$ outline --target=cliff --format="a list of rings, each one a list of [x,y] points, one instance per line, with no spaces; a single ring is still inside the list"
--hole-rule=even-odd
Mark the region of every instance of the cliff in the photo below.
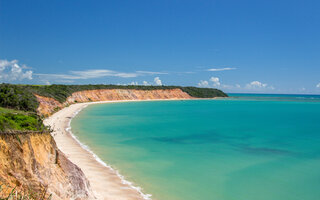
[[[180,89],[168,89],[146,90],[124,89],[101,89],[97,90],[86,90],[72,93],[72,95],[68,97],[64,103],[61,103],[54,99],[49,97],[45,97],[37,95],[36,96],[39,103],[38,112],[40,115],[47,116],[51,115],[54,112],[67,105],[79,102],[103,101],[122,100],[144,100],[167,99],[193,99],[190,95]]]
[[[74,103],[100,101],[129,100],[182,99],[224,97],[228,96],[220,90],[204,88],[165,86],[126,86],[104,85],[58,85],[42,86],[22,85],[0,84],[0,107],[6,107],[0,112],[0,116],[5,116],[13,120],[19,121],[18,126],[9,126],[0,130],[4,131],[9,130],[21,130],[13,134],[4,134],[0,132],[0,200],[8,194],[12,189],[16,187],[16,191],[23,193],[33,192],[40,194],[45,190],[52,195],[52,200],[61,199],[79,199],[77,200],[95,199],[89,183],[87,179],[80,168],[67,159],[65,155],[58,149],[55,142],[50,133],[43,133],[42,130],[48,130],[42,126],[42,121],[38,115],[46,117],[61,109]],[[29,124],[31,129],[25,130],[25,124]],[[8,123],[7,119],[2,117],[2,122]],[[22,122],[20,114],[26,116]],[[33,199],[45,199],[40,196]],[[32,121],[38,123],[30,124]],[[16,109],[10,110],[6,108]]]
[[[57,147],[55,142],[50,133],[25,133],[23,134],[18,134],[8,135],[0,134],[0,185],[12,188],[16,187],[16,190],[22,192],[31,192],[38,193],[47,188],[47,193],[52,195],[52,199],[94,199],[89,183],[80,168],[79,168],[66,158],[66,157]],[[0,199],[8,194],[9,190],[0,192]]]
[[[39,107],[39,100],[43,103],[53,100],[57,100],[53,102],[58,111],[59,107],[59,104],[64,104],[67,100],[68,97],[70,97],[76,93],[79,94],[84,93],[84,91],[95,91],[104,95],[109,97],[103,96],[98,94],[98,99],[104,98],[108,100],[130,99],[134,100],[139,98],[144,99],[156,99],[182,98],[188,97],[197,98],[204,98],[227,97],[229,95],[218,89],[212,88],[208,88],[173,86],[160,86],[124,85],[106,85],[102,84],[98,85],[55,85],[57,84],[49,85],[24,85],[4,84],[0,84],[0,107],[8,108],[32,112],[44,113],[48,114],[53,112],[49,111],[37,111],[43,107]],[[37,98],[36,95],[40,96],[45,98]],[[93,100],[90,96],[88,100]]]
[[[140,100],[163,99],[187,99],[191,98],[188,94],[179,89],[157,90],[133,90],[113,89],[109,89],[105,90],[91,90],[81,91],[73,93],[70,97],[67,98],[67,102],[70,103],[79,102],[98,101],[121,100]]]
[[[37,113],[41,116],[47,117],[48,116],[54,113],[54,112],[59,110],[64,107],[63,104],[62,104],[53,98],[49,97],[46,97],[38,95],[35,94],[36,97],[38,102],[39,102],[39,105],[37,109]]]

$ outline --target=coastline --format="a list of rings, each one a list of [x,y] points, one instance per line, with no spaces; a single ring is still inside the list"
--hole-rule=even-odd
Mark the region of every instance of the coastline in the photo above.
[[[83,144],[72,134],[70,125],[72,118],[76,116],[81,110],[91,104],[114,103],[128,102],[145,101],[191,100],[195,99],[156,99],[154,100],[129,100],[107,101],[102,101],[73,104],[60,110],[44,120],[44,124],[50,126],[53,130],[52,135],[59,149],[66,155],[68,159],[79,167],[83,172],[89,181],[92,189],[97,199],[130,200],[151,200],[151,195],[143,193],[140,187],[135,186],[116,170],[104,162],[85,145]]]

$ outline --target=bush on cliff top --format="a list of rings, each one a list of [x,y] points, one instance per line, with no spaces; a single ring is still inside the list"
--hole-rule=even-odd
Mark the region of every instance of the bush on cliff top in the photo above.
[[[24,112],[10,109],[0,108],[0,132],[4,132],[13,130],[24,131],[44,131],[46,128],[43,124],[42,120],[40,118],[37,114],[33,113]]]
[[[35,112],[39,104],[36,99],[36,98],[30,91],[23,87],[17,85],[7,84],[0,84],[0,106],[3,107],[8,108],[12,108],[18,110],[29,111],[33,111]]]
[[[200,98],[227,97],[225,93],[220,90],[211,88],[184,87],[178,86],[155,86],[123,85],[50,85],[46,86],[32,85],[20,85],[4,84],[0,84],[0,106],[10,108],[21,110],[36,111],[38,104],[36,97],[32,94],[37,94],[41,96],[51,97],[62,103],[70,96],[75,92],[86,90],[105,89],[129,89],[144,90],[167,89],[180,89],[188,94],[193,97]]]

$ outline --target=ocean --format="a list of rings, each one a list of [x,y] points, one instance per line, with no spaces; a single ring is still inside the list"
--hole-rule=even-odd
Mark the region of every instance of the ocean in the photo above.
[[[91,105],[80,112],[71,122],[72,132],[82,143],[86,145],[105,162],[109,164],[128,180],[142,188],[144,193],[152,194],[152,199],[159,200],[320,200],[320,96],[314,95],[283,95],[231,94],[228,99],[204,100],[153,101],[99,104]]]

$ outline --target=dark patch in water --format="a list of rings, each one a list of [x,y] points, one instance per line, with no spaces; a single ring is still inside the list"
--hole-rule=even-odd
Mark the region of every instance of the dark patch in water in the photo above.
[[[238,148],[242,151],[246,153],[261,155],[267,155],[265,154],[274,155],[285,155],[292,154],[292,152],[284,150],[271,148],[259,147],[253,147],[243,146]]]
[[[160,142],[170,143],[177,144],[199,144],[218,143],[223,143],[230,144],[235,143],[230,140],[242,141],[250,138],[250,136],[223,136],[215,133],[213,132],[209,132],[211,133],[199,134],[192,134],[183,136],[171,137],[151,137],[150,139]]]
[[[150,139],[155,140],[153,141],[175,144],[207,144],[222,143],[234,148],[235,151],[239,151],[243,152],[247,154],[262,155],[293,155],[294,153],[289,151],[280,149],[265,147],[252,147],[247,144],[242,143],[252,138],[251,137],[251,136],[246,135],[234,136],[223,136],[212,132],[204,134],[193,134],[184,136],[170,137],[151,137]]]
[[[193,134],[191,135],[182,136],[172,137],[152,137],[151,139],[156,141],[161,142],[177,144],[199,144],[212,143],[216,143],[221,142],[221,140],[222,138],[215,134]]]

